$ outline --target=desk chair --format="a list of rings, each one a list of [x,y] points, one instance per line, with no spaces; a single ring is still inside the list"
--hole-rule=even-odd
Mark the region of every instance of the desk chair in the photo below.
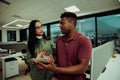
[[[90,76],[91,74],[91,65],[89,65],[87,70],[86,70],[85,74],[88,74]],[[90,80],[90,78],[91,77],[87,78],[89,77],[86,77],[86,80]]]
[[[114,51],[117,51],[120,55],[120,37],[116,37],[115,41],[114,42],[115,46]]]

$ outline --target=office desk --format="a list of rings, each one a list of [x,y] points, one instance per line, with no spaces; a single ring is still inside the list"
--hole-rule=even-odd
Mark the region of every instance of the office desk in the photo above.
[[[101,74],[98,78],[97,80],[120,80],[120,54],[116,54],[116,58],[112,58],[111,56],[111,58],[106,66],[106,68],[105,72],[101,73]]]
[[[2,80],[5,80],[6,76],[5,61],[5,59],[12,58],[13,57],[17,57],[25,55],[21,53],[23,52],[17,52],[17,53],[6,56],[4,56],[0,57],[0,61],[2,62]]]

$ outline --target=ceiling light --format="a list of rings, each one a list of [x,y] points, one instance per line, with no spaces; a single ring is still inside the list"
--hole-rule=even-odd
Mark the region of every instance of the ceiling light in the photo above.
[[[27,24],[23,26],[25,26],[26,27],[30,25],[28,24]]]
[[[77,9],[77,7],[73,5],[73,6],[68,7],[64,8],[66,11],[71,12],[76,12],[80,11],[78,7]]]
[[[15,20],[2,26],[3,27],[5,27],[9,25],[18,21],[18,19]]]
[[[22,27],[17,27],[7,26],[3,28],[12,28],[17,29],[15,28],[20,28]]]
[[[22,25],[18,24],[15,26],[20,27],[24,27]]]
[[[19,21],[28,22],[30,22],[30,20],[19,19]]]
[[[14,27],[10,26],[12,24],[16,22],[20,22],[18,21],[25,22],[30,22],[30,20],[18,19],[15,20],[6,24],[2,26],[2,27],[6,28],[4,27],[11,28],[18,28],[25,27],[29,24],[25,25],[21,25],[19,24],[15,25],[18,27]]]
[[[26,28],[30,25],[28,24],[22,26],[24,27],[22,28]]]
[[[30,25],[29,24],[23,25],[17,24],[16,26],[20,28],[26,28]]]

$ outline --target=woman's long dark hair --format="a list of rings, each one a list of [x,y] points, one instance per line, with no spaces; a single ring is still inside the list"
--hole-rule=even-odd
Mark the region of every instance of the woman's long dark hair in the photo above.
[[[35,25],[36,22],[41,22],[38,20],[32,20],[29,25],[29,33],[28,42],[27,46],[30,53],[32,57],[36,57],[34,55],[36,54],[34,53],[35,51],[35,47],[38,43],[38,39],[36,38]],[[52,38],[47,37],[44,32],[43,34],[43,38],[47,40],[50,40]]]

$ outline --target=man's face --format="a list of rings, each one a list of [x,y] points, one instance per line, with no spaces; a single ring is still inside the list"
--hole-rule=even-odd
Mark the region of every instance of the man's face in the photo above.
[[[70,32],[71,28],[71,24],[69,20],[65,17],[63,18],[61,18],[60,23],[60,27],[62,34],[68,34]]]

